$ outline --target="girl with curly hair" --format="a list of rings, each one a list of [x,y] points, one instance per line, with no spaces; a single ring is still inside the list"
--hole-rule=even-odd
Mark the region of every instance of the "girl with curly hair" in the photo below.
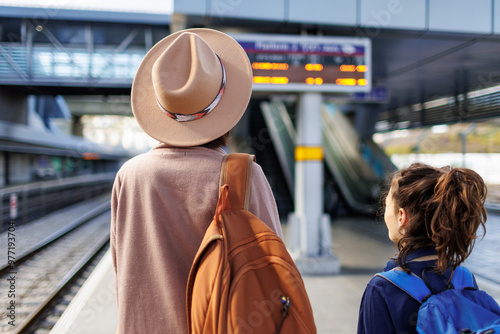
[[[385,206],[384,219],[388,229],[389,238],[393,241],[398,251],[396,258],[389,260],[385,271],[396,269],[411,273],[421,278],[438,293],[447,289],[450,278],[456,267],[463,263],[471,253],[477,237],[477,230],[481,227],[485,233],[486,210],[484,206],[487,190],[483,180],[475,171],[465,168],[453,168],[449,167],[437,168],[421,163],[414,163],[409,167],[398,171],[393,175],[389,191],[384,198]],[[358,333],[416,333],[417,315],[421,304],[397,286],[380,275],[376,275],[368,283],[361,302],[358,324]],[[478,289],[474,278],[473,286]]]

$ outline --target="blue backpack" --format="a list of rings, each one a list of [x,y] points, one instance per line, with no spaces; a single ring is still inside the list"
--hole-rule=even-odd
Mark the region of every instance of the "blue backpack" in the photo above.
[[[500,307],[492,297],[485,292],[475,288],[473,275],[467,268],[458,266],[455,270],[447,290],[437,293],[432,293],[431,290],[423,280],[414,274],[408,274],[401,270],[393,270],[376,274],[386,279],[407,293],[421,304],[418,312],[417,325],[417,333],[438,334],[463,334],[470,333],[485,334],[500,333]]]

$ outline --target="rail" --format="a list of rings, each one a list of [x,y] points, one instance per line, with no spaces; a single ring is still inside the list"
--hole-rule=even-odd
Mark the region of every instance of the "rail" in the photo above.
[[[28,277],[38,277],[38,279],[26,281],[27,284],[17,287],[16,293],[19,297],[19,304],[16,308],[16,333],[33,333],[38,327],[41,320],[50,315],[55,306],[53,302],[61,301],[66,294],[70,292],[68,287],[73,285],[91,261],[95,257],[109,244],[110,234],[109,230],[110,208],[110,201],[108,200],[75,219],[73,219],[66,225],[47,233],[46,237],[30,246],[24,251],[16,255],[15,264],[7,263],[0,266],[0,277],[7,278],[14,272],[21,272]],[[4,332],[6,325],[2,324],[0,331]]]
[[[20,254],[17,254],[16,259],[16,266],[24,262],[32,257],[44,248],[50,245],[67,234],[73,231],[84,224],[111,209],[110,205],[110,201],[102,204],[55,232],[48,236],[25,251]],[[7,263],[0,266],[0,276],[5,274],[10,270],[10,265]]]

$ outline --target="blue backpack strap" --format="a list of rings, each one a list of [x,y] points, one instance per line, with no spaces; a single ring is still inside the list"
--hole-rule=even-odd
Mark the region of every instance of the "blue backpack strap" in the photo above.
[[[389,271],[376,274],[376,276],[382,277],[390,282],[402,290],[412,297],[421,304],[431,293],[431,292],[422,279],[417,276],[412,274],[408,274],[401,270],[396,270],[396,268]]]
[[[476,289],[475,288],[474,279],[472,274],[468,269],[468,268],[461,266],[457,266],[459,267],[456,267],[452,277],[451,282],[452,283],[454,288],[457,289],[462,289],[467,287]]]

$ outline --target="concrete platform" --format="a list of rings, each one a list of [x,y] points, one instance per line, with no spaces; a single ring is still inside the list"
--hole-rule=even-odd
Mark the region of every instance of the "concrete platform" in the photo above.
[[[324,334],[331,333],[342,333],[349,334],[356,333],[360,301],[367,283],[374,274],[382,270],[391,255],[395,254],[394,246],[383,236],[376,233],[383,226],[365,218],[350,218],[346,217],[337,220],[332,226],[332,240],[334,253],[339,259],[341,263],[341,271],[340,275],[324,276],[303,276],[310,299],[315,317],[318,333]],[[358,226],[367,225],[371,229],[365,231]]]
[[[65,334],[111,334],[115,332],[117,323],[118,311],[116,306],[115,291],[115,276],[112,265],[111,254],[109,250],[103,257],[92,273],[80,289],[50,333]]]

